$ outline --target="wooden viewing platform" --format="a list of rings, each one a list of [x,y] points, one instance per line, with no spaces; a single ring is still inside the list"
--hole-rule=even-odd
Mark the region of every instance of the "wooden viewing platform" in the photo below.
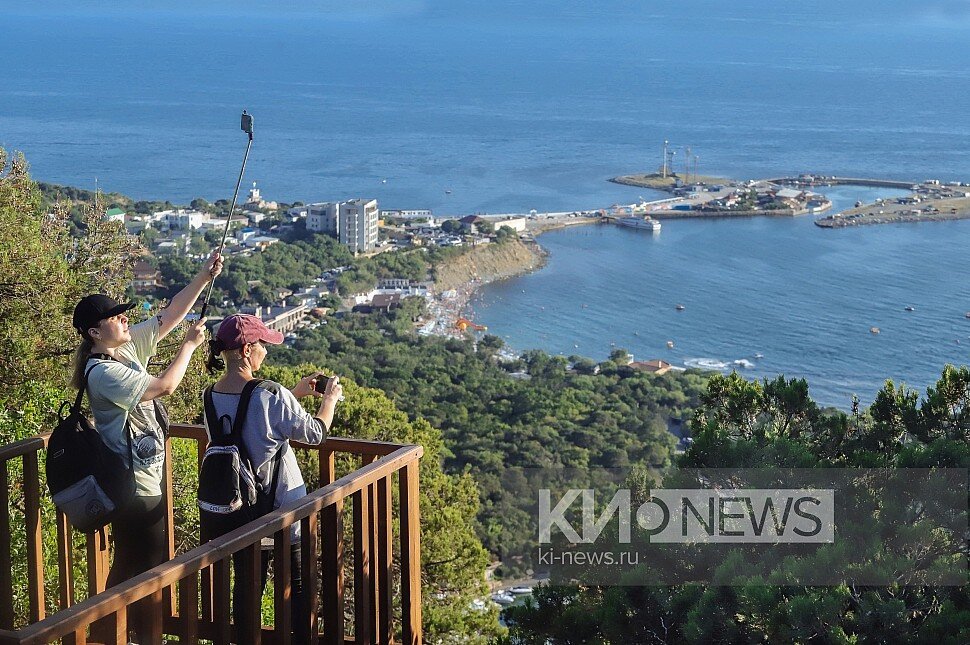
[[[127,606],[146,598],[152,606],[152,639],[142,645],[167,642],[198,643],[200,638],[219,644],[244,642],[293,643],[289,594],[291,525],[301,524],[302,581],[309,597],[311,644],[390,643],[399,638],[407,645],[422,643],[418,461],[424,452],[420,446],[329,437],[320,447],[291,443],[296,450],[315,452],[319,458],[319,486],[304,497],[234,531],[181,554],[176,555],[173,507],[172,439],[195,441],[200,460],[206,446],[206,433],[200,425],[173,425],[166,443],[166,470],[162,486],[167,510],[169,561],[108,590],[104,590],[109,564],[109,535],[106,529],[82,537],[74,535],[65,517],[48,502],[40,466],[49,435],[40,435],[0,447],[0,645],[28,645],[61,641],[75,645],[91,643],[90,627],[96,622],[101,642],[127,644]],[[255,574],[263,538],[274,538],[274,625],[260,624],[261,589],[251,586],[243,600],[252,624],[238,626],[230,620],[231,593],[229,564],[234,553],[243,553],[247,570]],[[27,625],[15,627],[13,537],[26,539]],[[45,580],[44,528],[56,524],[56,580]],[[348,473],[338,478],[336,456],[353,461]],[[345,543],[350,543],[352,582],[345,580]],[[10,503],[22,493],[23,505],[14,504],[25,525],[15,525]],[[393,475],[398,474],[399,512],[394,518]],[[349,531],[345,531],[345,501],[352,505]],[[20,461],[23,481],[10,480]],[[45,597],[51,587],[57,589],[57,601]],[[74,561],[83,547],[86,557]],[[79,601],[76,586],[85,589]]]

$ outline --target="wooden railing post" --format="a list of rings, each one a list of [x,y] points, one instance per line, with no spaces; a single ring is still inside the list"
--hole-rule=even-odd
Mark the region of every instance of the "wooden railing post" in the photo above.
[[[57,546],[58,562],[59,596],[59,609],[66,609],[73,604],[74,598],[72,544],[72,530],[66,516],[58,509],[56,513]]]
[[[372,643],[371,614],[373,610],[372,598],[371,555],[371,533],[368,521],[370,515],[369,490],[365,489],[352,494],[353,506],[354,577],[353,581],[354,593],[354,610],[355,642],[362,645]]]
[[[214,617],[213,610],[214,602],[213,593],[214,583],[212,567],[205,567],[200,574],[200,588],[201,604],[200,619],[207,622],[214,622]],[[197,447],[198,469],[200,470],[207,444],[203,441],[197,441]],[[200,544],[207,536],[200,535]]]
[[[365,527],[370,556],[368,572],[368,582],[366,590],[370,609],[367,615],[368,621],[368,633],[370,637],[370,642],[378,642],[381,616],[381,608],[378,601],[379,595],[379,574],[380,562],[379,543],[377,485],[376,481],[367,487],[366,491],[368,499]],[[377,455],[367,455],[362,458],[362,465],[367,465],[377,461]]]
[[[87,535],[87,557],[88,569],[87,573],[88,585],[88,597],[94,596],[105,589],[108,565],[108,529],[106,527]]]
[[[180,645],[186,643],[194,645],[198,643],[199,584],[197,574],[194,572],[179,582],[178,595],[179,623],[180,629],[178,633]]]
[[[274,626],[276,634],[282,638],[282,643],[287,644],[292,643],[292,591],[291,586],[292,574],[291,533],[290,528],[286,528],[276,533],[274,537],[274,559],[273,563],[274,585],[274,612],[275,622]]]
[[[378,543],[376,549],[377,556],[375,560],[377,564],[378,594],[377,604],[379,611],[378,642],[384,645],[389,645],[392,638],[392,622],[393,600],[392,577],[393,560],[392,513],[391,476],[380,479],[377,485],[377,505]]]
[[[212,641],[217,645],[228,645],[231,638],[231,610],[230,567],[231,556],[227,556],[227,558],[217,562],[211,567],[213,580],[212,585],[213,599],[212,604],[213,618],[215,625],[215,635]]]
[[[339,500],[323,509],[322,534],[323,571],[322,580],[324,642],[328,645],[344,645],[344,583],[343,500]]]
[[[43,561],[39,479],[38,453],[34,451],[24,455],[24,475],[25,526],[27,542],[27,559],[29,610],[30,622],[37,622],[45,617],[44,565]]]
[[[10,504],[8,470],[8,461],[1,461],[0,466],[0,629],[12,629],[14,621],[11,541],[12,529],[10,519]]]
[[[237,642],[256,645],[260,645],[262,630],[261,601],[263,588],[261,582],[261,540],[242,551],[242,571],[235,571],[236,576],[242,575],[243,584],[241,601],[243,616],[233,616],[236,626]]]
[[[173,467],[172,458],[171,437],[166,437],[164,446],[165,452],[165,466],[163,474],[163,502],[165,506],[165,530],[167,538],[167,561],[175,558],[175,532],[174,509]],[[164,615],[173,615],[176,606],[175,591],[175,585],[164,590]]]
[[[418,645],[422,644],[420,532],[419,491],[419,474],[418,461],[414,460],[403,467],[399,472],[400,502],[401,549],[402,633],[404,645]]]
[[[306,595],[306,606],[309,616],[300,618],[304,620],[309,620],[309,645],[318,645],[319,641],[317,612],[318,608],[319,581],[317,563],[318,527],[317,514],[315,513],[301,520],[301,563],[304,594]]]

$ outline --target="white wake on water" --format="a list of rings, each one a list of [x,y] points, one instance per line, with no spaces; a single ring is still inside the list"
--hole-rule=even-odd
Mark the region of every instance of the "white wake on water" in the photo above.
[[[739,367],[745,369],[753,369],[756,364],[746,359],[739,359],[731,361],[723,361],[713,358],[689,358],[684,360],[684,365],[689,368],[719,371],[725,371]]]

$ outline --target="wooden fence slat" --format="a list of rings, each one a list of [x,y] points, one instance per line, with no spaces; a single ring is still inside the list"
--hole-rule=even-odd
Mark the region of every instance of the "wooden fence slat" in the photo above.
[[[404,645],[418,645],[422,644],[421,611],[420,528],[418,462],[414,460],[405,465],[399,472],[401,544],[401,558],[402,636]]]
[[[106,527],[86,535],[88,598],[96,595],[105,589],[108,565],[108,529]],[[92,640],[96,640],[95,634],[108,633],[113,627],[109,616],[92,624]]]
[[[86,539],[87,543],[88,581],[88,597],[94,596],[105,589],[108,565],[108,531],[106,527],[87,535]]]
[[[11,544],[12,527],[10,521],[10,506],[8,468],[8,462],[3,460],[0,464],[0,629],[12,629],[14,622]]]
[[[303,587],[307,600],[306,605],[309,616],[300,618],[309,621],[309,645],[318,645],[319,641],[317,612],[318,608],[318,585],[319,581],[317,563],[318,527],[317,514],[315,513],[301,520],[301,562]]]
[[[326,442],[319,450],[319,487],[325,486],[335,481],[335,452],[331,449],[326,447]]]
[[[229,564],[231,556],[214,564],[211,568],[213,572],[213,585],[212,589],[213,595],[212,607],[215,626],[215,633],[212,641],[217,645],[228,645],[231,638],[231,610],[230,569]]]
[[[122,607],[117,611],[105,617],[100,623],[100,628],[98,638],[103,638],[105,643],[112,645],[126,645],[128,642],[127,611],[127,607]],[[92,632],[92,639],[96,638]]]
[[[371,540],[368,520],[370,516],[369,503],[369,487],[352,494],[353,506],[354,577],[354,607],[355,643],[366,644],[372,642],[370,614],[373,608],[371,601],[371,553],[370,544]]]
[[[369,574],[366,589],[370,610],[367,614],[369,642],[379,642],[379,628],[381,617],[380,605],[378,601],[379,591],[379,570],[380,566],[379,539],[378,532],[377,481],[367,487],[366,491],[368,502],[365,526],[366,534],[369,546]],[[378,457],[373,455],[362,456],[362,465],[367,465],[377,461]]]
[[[179,581],[178,594],[179,629],[178,634],[180,643],[194,645],[198,643],[198,631],[199,589],[197,573],[193,573]]]
[[[71,606],[74,601],[72,542],[72,530],[66,516],[58,508],[56,515],[58,570],[59,586],[59,609],[65,609]]]
[[[165,590],[159,590],[141,601],[146,620],[146,624],[144,628],[148,635],[147,642],[143,640],[139,645],[163,645],[163,614],[165,611]]]
[[[40,478],[37,451],[24,455],[24,477],[25,525],[27,544],[27,559],[29,610],[30,622],[37,622],[45,617],[44,571],[40,506]]]
[[[291,549],[291,535],[289,527],[274,534],[274,549],[273,568],[275,633],[281,638],[280,642],[288,644],[292,642],[292,616],[291,609],[293,600],[291,582],[292,578]]]
[[[378,543],[377,547],[378,577],[378,593],[379,619],[378,642],[383,645],[390,644],[393,635],[392,626],[393,596],[392,579],[393,555],[391,476],[380,479],[377,485],[377,505]]]
[[[324,630],[324,642],[328,645],[344,645],[344,554],[343,531],[343,500],[339,500],[322,510],[322,586]]]
[[[261,583],[261,540],[242,550],[243,570],[234,572],[236,576],[242,575],[245,582],[242,593],[242,610],[245,616],[234,616],[238,638],[240,643],[259,645],[261,641],[261,601],[263,589]]]
[[[213,590],[214,584],[213,575],[213,571],[211,567],[204,567],[200,574],[200,585],[201,607],[200,616],[203,621],[210,622],[214,622],[213,607]],[[207,445],[205,439],[205,433],[203,430],[201,439],[197,441],[198,470],[201,466]],[[201,539],[207,539],[207,536],[200,536]]]
[[[171,437],[166,437],[164,446],[165,454],[162,488],[164,497],[163,502],[165,506],[165,530],[167,538],[167,560],[171,560],[175,555],[174,489],[173,484],[173,465],[171,441]],[[175,594],[176,588],[174,585],[165,589],[163,594],[165,615],[173,615],[176,601]]]

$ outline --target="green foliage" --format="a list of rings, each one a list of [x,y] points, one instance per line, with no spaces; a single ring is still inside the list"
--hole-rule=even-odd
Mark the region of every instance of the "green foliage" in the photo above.
[[[67,206],[56,206],[51,217],[28,173],[25,161],[17,156],[6,173],[0,173],[0,288],[4,297],[0,299],[0,439],[7,443],[52,429],[58,404],[75,393],[65,388],[70,350],[78,341],[70,323],[73,306],[84,293],[103,291],[118,296],[129,281],[135,243],[115,223],[102,220],[103,204],[96,197],[79,229],[71,229]],[[345,378],[346,401],[339,407],[334,431],[342,435],[421,444],[426,452],[420,465],[423,605],[427,639],[437,642],[479,642],[499,632],[496,612],[472,609],[471,600],[485,596],[484,573],[488,558],[472,527],[480,502],[475,482],[467,475],[447,475],[440,466],[446,452],[440,432],[424,421],[410,421],[381,392],[360,387]],[[179,553],[198,543],[196,496],[197,445],[187,440],[172,440],[177,544]],[[308,272],[314,259],[321,262],[310,275],[348,259],[345,249],[323,240],[324,251],[316,252],[308,242],[264,259],[257,271],[284,267],[292,275],[279,277],[280,283]],[[179,389],[166,401],[175,422],[199,422],[202,388],[213,379],[202,371],[202,351],[197,352]],[[54,513],[47,496],[42,495],[47,612],[54,613],[58,597]],[[17,626],[27,622],[26,532],[18,529],[10,536]],[[176,330],[164,340],[149,370],[168,363],[180,343],[183,330]],[[305,365],[299,368],[267,367],[265,375],[290,385],[315,367]],[[183,286],[196,269],[188,261],[167,258],[165,270]],[[24,486],[10,487],[11,526],[23,526]],[[23,481],[20,459],[8,464],[8,482]],[[73,547],[76,564],[85,561],[82,535],[75,535]],[[85,570],[75,570],[76,593],[84,594]],[[308,482],[315,483],[315,464],[303,459]],[[0,171],[5,168],[6,155],[0,150]]]
[[[0,351],[0,443],[9,444],[53,429],[59,404],[75,395],[67,386],[72,351],[79,339],[70,322],[74,305],[83,295],[97,290],[119,297],[129,282],[135,244],[116,223],[103,220],[105,205],[101,195],[47,186],[43,193],[30,178],[26,162],[20,154],[8,161],[6,152],[0,148]],[[11,552],[15,619],[18,625],[25,624],[27,613],[27,568],[24,508],[23,459],[12,459],[7,462],[11,518]],[[41,493],[47,610],[54,611],[57,598],[57,581],[54,510],[47,496]],[[80,228],[71,220],[71,203],[54,201],[60,197],[88,197],[91,201],[74,210]],[[79,538],[74,541],[76,562],[83,561],[83,543]],[[80,593],[84,591],[84,570],[76,571]]]
[[[306,362],[324,365],[365,385],[380,388],[414,420],[424,419],[442,431],[448,450],[444,462],[449,472],[471,472],[480,487],[482,504],[478,531],[488,550],[500,557],[528,541],[528,522],[518,504],[523,493],[503,478],[510,468],[620,466],[639,461],[661,467],[670,463],[675,440],[667,428],[669,419],[686,419],[699,398],[707,378],[695,373],[671,373],[660,377],[631,370],[595,376],[567,371],[567,360],[533,350],[523,356],[530,379],[513,379],[503,367],[502,340],[488,334],[478,341],[421,337],[415,331],[413,320],[421,311],[417,300],[389,314],[329,319],[328,324],[302,335],[293,348],[273,349],[287,363]]]
[[[846,560],[845,549],[858,548],[872,565],[904,572],[911,562],[893,562],[876,534],[866,544],[853,546],[839,543],[820,548],[816,557],[770,561],[768,577],[758,584],[726,586],[541,587],[527,606],[510,608],[503,613],[511,631],[507,643],[671,643],[823,642],[828,643],[963,643],[970,639],[970,598],[967,587],[934,587],[916,584],[878,587],[850,584],[831,587],[784,586],[789,574],[822,570]],[[815,467],[962,468],[970,467],[970,371],[946,365],[938,382],[921,401],[917,393],[888,381],[867,411],[850,416],[838,411],[821,412],[808,395],[808,383],[795,378],[748,382],[736,374],[712,377],[691,424],[694,442],[677,463],[684,468],[716,468]],[[882,499],[881,513],[898,515],[900,530],[917,537],[927,556],[946,571],[956,553],[967,554],[963,535],[947,536],[923,526],[899,500]],[[720,563],[718,575],[731,582],[737,563],[729,558]],[[650,487],[642,484],[632,486],[636,492]]]

